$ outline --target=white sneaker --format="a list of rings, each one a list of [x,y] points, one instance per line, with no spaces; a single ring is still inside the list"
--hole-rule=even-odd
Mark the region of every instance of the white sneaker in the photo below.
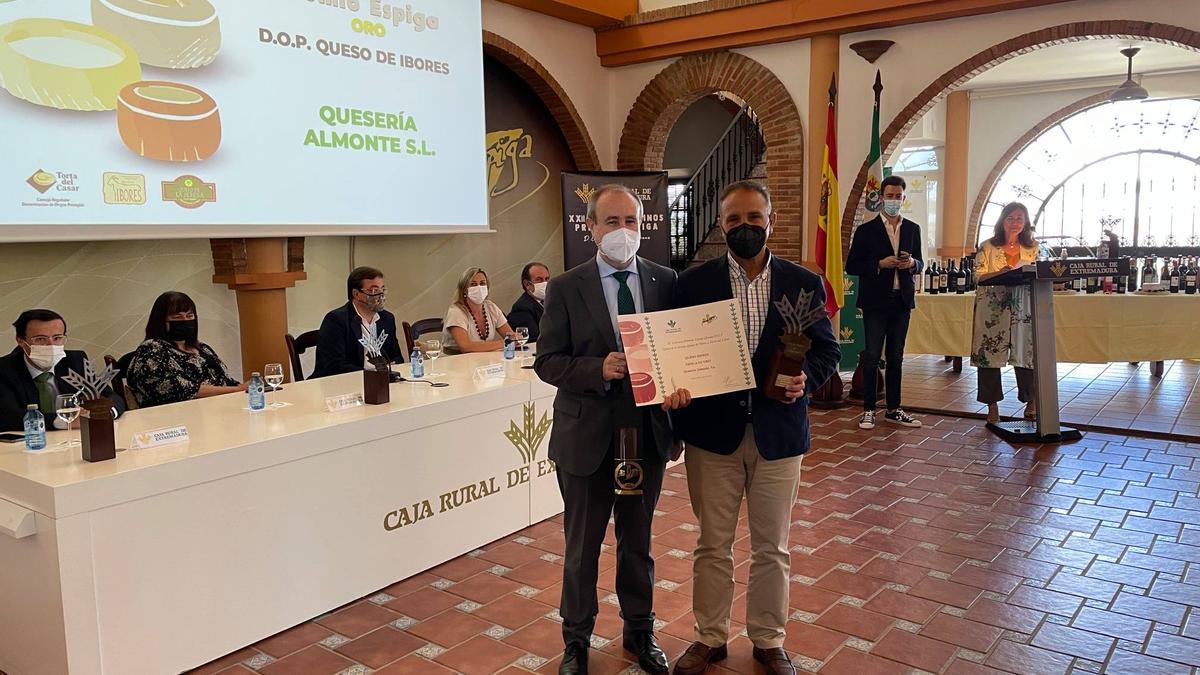
[[[859,428],[863,430],[870,430],[874,429],[876,425],[875,422],[876,412],[872,410],[870,411],[865,411],[862,416],[858,425]]]
[[[913,428],[919,428],[923,425],[920,421],[910,416],[901,409],[887,412],[884,417],[886,421],[906,427]]]

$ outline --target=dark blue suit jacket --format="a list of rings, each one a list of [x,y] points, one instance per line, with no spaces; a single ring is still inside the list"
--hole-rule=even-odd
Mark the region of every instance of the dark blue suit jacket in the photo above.
[[[820,321],[804,332],[813,342],[804,367],[807,377],[806,394],[791,405],[768,398],[763,394],[772,356],[779,344],[783,329],[782,317],[772,303],[752,363],[758,385],[757,390],[694,399],[689,407],[672,412],[675,434],[688,444],[722,455],[732,454],[742,442],[746,428],[748,403],[752,405],[754,435],[760,455],[768,460],[800,456],[809,449],[808,393],[819,389],[834,373],[840,360],[840,348],[828,319]],[[676,306],[685,307],[732,299],[728,256],[723,256],[682,273],[676,286]],[[813,291],[813,307],[825,304],[822,278],[791,262],[772,255],[770,299],[774,303],[785,295],[795,303],[801,291]]]
[[[352,303],[348,302],[343,306],[328,312],[320,326],[314,371],[311,377],[316,378],[364,370],[364,349],[358,341],[362,336],[362,321]],[[387,338],[384,344],[384,355],[389,363],[402,363],[405,356],[398,343],[396,319],[390,311],[382,310],[378,313],[377,330],[387,332]]]

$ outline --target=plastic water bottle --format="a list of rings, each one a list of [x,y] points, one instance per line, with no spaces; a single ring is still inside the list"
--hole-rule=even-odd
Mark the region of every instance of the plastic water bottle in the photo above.
[[[424,366],[424,356],[420,348],[414,347],[410,357],[411,374],[413,379],[419,379],[425,377]]]
[[[34,452],[42,450],[46,447],[45,419],[36,404],[29,404],[23,422],[25,448],[27,452]]]
[[[516,342],[510,334],[504,338],[503,357],[506,360],[511,360],[515,358],[515,350]]]
[[[247,390],[249,402],[249,409],[255,412],[264,410],[266,405],[265,396],[265,385],[259,372],[253,372]]]

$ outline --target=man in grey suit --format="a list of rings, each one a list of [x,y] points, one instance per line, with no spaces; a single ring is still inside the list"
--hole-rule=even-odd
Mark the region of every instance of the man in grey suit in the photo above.
[[[624,624],[623,644],[647,673],[667,673],[668,663],[653,634],[654,563],[650,552],[651,522],[660,491],[665,465],[674,445],[667,411],[690,404],[690,394],[684,389],[668,395],[661,407],[635,407],[618,326],[618,315],[670,309],[677,276],[674,271],[636,256],[641,237],[642,204],[633,192],[621,185],[608,185],[596,190],[588,204],[587,224],[599,255],[552,280],[547,291],[534,369],[542,380],[558,388],[548,455],[557,465],[557,475],[565,506],[564,523],[566,546],[561,611],[565,649],[560,674],[586,674],[590,639],[598,611],[597,593],[598,561],[610,516],[615,517],[617,567],[616,584]],[[641,495],[614,495],[616,433],[619,428],[636,428],[644,479]]]

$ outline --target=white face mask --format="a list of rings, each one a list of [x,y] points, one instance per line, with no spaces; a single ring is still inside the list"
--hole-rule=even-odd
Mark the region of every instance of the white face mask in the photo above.
[[[604,256],[610,260],[622,264],[627,263],[633,259],[639,250],[641,239],[640,231],[636,231],[625,228],[621,228],[608,233],[599,243],[599,247]]]
[[[488,296],[488,286],[474,286],[469,288],[467,294],[470,301],[477,305],[482,305]]]
[[[534,298],[540,301],[545,299],[546,290],[548,286],[548,282],[541,282],[533,284],[533,290],[532,294]]]
[[[58,363],[66,356],[66,351],[64,346],[58,345],[30,345],[31,350],[29,356],[29,361],[44,372],[53,370]]]
[[[902,200],[883,200],[883,210],[886,215],[893,218],[900,214],[902,206]]]

